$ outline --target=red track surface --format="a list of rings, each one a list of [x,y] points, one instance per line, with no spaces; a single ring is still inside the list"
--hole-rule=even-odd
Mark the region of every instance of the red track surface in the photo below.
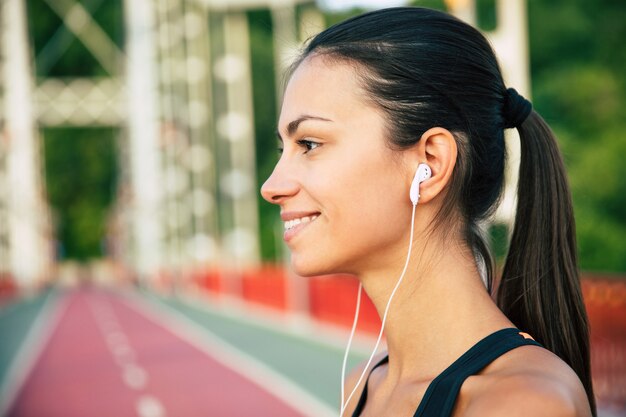
[[[69,294],[68,307],[8,414],[12,417],[80,417],[142,416],[149,417],[179,416],[183,417],[278,416],[299,416],[303,415],[254,383],[214,360],[202,351],[179,338],[112,295],[92,290],[80,290]]]

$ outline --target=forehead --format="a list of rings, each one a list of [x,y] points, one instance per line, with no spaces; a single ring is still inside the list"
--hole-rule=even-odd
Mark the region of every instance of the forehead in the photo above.
[[[305,114],[309,114],[334,120],[343,120],[360,112],[373,110],[368,104],[356,72],[352,65],[341,61],[318,55],[307,57],[296,69],[289,80],[284,94],[279,126],[282,127],[291,121]]]

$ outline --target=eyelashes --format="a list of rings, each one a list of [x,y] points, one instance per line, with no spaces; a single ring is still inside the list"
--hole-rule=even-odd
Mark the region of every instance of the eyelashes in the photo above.
[[[305,150],[304,155],[322,145],[319,143],[314,141],[303,139],[301,140],[295,141],[297,145]],[[279,155],[282,155],[284,148],[279,146],[277,149]]]
[[[307,153],[310,151],[315,149],[320,146],[320,143],[309,140],[298,140],[296,143],[301,147],[307,150],[303,153]]]

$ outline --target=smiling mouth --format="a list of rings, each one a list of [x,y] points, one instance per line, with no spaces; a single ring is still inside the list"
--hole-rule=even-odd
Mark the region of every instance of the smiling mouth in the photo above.
[[[316,215],[307,216],[300,218],[295,219],[284,222],[284,227],[285,231],[288,231],[301,224],[304,224],[309,223],[315,220],[319,215],[320,214],[314,214]]]

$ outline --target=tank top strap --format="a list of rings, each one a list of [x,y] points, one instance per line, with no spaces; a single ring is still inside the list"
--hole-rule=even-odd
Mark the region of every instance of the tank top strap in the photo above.
[[[387,363],[389,359],[388,355],[387,355],[379,361],[376,365],[371,368],[368,375],[362,392],[356,407],[351,417],[359,417],[365,405],[367,400],[368,388],[369,378],[374,370],[378,367],[382,365]]]
[[[446,417],[450,416],[454,407],[458,394],[463,383],[468,377],[479,372],[493,361],[505,353],[515,348],[526,345],[542,346],[517,328],[506,328],[495,332],[481,340],[466,352],[431,382],[426,391],[413,417]]]

